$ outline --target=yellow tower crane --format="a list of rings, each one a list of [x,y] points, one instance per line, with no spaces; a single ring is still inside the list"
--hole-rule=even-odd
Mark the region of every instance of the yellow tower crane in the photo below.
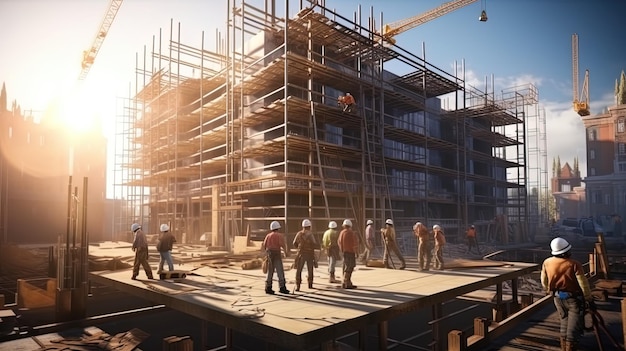
[[[589,69],[586,70],[582,89],[579,96],[579,84],[578,77],[579,79],[578,64],[578,36],[575,32],[572,36],[572,61],[573,83],[573,105],[574,109],[580,117],[590,115],[589,106]]]
[[[105,39],[118,11],[121,6],[123,0],[111,0],[101,24],[90,49],[83,52],[83,57],[81,66],[82,68],[78,79],[80,81],[85,79]]]
[[[477,1],[478,0],[454,0],[445,3],[424,13],[388,24],[384,25],[381,36],[383,40],[391,44],[395,44],[396,40],[393,38],[397,35],[432,20]],[[487,22],[487,14],[484,5],[478,20],[482,22]]]

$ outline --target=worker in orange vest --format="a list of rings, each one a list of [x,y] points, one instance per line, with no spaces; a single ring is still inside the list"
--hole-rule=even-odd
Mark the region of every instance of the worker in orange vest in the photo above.
[[[477,241],[476,234],[476,230],[474,225],[471,225],[466,232],[467,244],[468,246],[467,253],[471,253],[473,247],[476,247],[476,250],[478,254],[480,254],[480,250]]]
[[[342,108],[343,112],[348,112],[348,113],[352,112],[352,109],[355,105],[355,100],[353,96],[348,92],[345,96],[339,96],[338,99],[338,105],[343,107]]]

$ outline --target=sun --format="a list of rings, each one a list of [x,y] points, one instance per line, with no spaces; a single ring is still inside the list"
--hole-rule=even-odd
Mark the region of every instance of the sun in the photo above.
[[[46,112],[46,118],[48,122],[66,131],[71,135],[90,133],[102,129],[101,122],[98,116],[101,116],[101,104],[97,99],[99,95],[92,91],[78,87],[69,90],[53,100]]]

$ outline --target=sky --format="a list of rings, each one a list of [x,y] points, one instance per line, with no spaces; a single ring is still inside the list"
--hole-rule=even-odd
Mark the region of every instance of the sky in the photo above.
[[[578,156],[582,175],[586,177],[585,142],[584,128],[579,116],[572,110],[572,78],[571,37],[574,32],[579,35],[579,80],[582,85],[585,68],[590,70],[590,107],[593,115],[615,104],[614,92],[615,80],[626,67],[626,33],[621,20],[626,11],[626,0],[479,0],[471,4],[416,27],[395,37],[399,46],[420,56],[424,44],[426,61],[452,74],[455,63],[465,65],[467,82],[483,90],[485,79],[495,80],[495,93],[514,86],[532,84],[538,87],[540,108],[546,113],[548,168],[556,157],[571,164]],[[0,0],[0,19],[3,29],[0,33],[0,81],[6,84],[9,105],[15,99],[25,112],[31,110],[37,114],[76,90],[82,52],[90,48],[110,0]],[[151,51],[153,37],[162,29],[165,36],[169,34],[170,23],[181,26],[181,41],[199,48],[205,31],[205,48],[215,48],[216,29],[225,34],[227,0],[124,0],[85,82],[80,83],[82,104],[104,122],[104,132],[113,145],[116,97],[128,97],[130,91],[134,91],[136,57],[143,55],[144,47]],[[418,15],[443,4],[445,0],[326,0],[326,6],[335,9],[345,17],[352,18],[359,5],[364,18],[373,12],[376,21],[390,23]],[[482,9],[487,10],[488,22],[479,22],[478,17]],[[277,0],[277,13],[282,16],[285,0]],[[251,0],[246,2],[261,8],[267,0]],[[291,0],[292,15],[299,6],[299,0]]]

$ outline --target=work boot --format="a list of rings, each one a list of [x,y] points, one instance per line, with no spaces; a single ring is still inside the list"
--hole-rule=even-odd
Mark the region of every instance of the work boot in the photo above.
[[[353,285],[351,281],[351,277],[352,273],[346,273],[345,276],[345,282],[346,280],[345,287],[343,288],[350,289],[355,289],[358,287],[354,285]]]
[[[333,273],[331,273],[329,279],[329,283],[335,283],[335,274]]]
[[[313,282],[314,281],[310,280],[308,282],[308,287],[309,289],[313,289]]]
[[[287,286],[281,286],[279,292],[283,294],[290,294],[290,291],[285,287]]]
[[[265,293],[267,294],[274,295],[275,293],[275,291],[270,288],[265,287],[267,288],[265,288]]]
[[[295,291],[300,291],[300,289],[301,281],[296,281],[296,286]]]
[[[562,351],[566,351],[566,338],[562,336],[560,338],[560,350]]]

